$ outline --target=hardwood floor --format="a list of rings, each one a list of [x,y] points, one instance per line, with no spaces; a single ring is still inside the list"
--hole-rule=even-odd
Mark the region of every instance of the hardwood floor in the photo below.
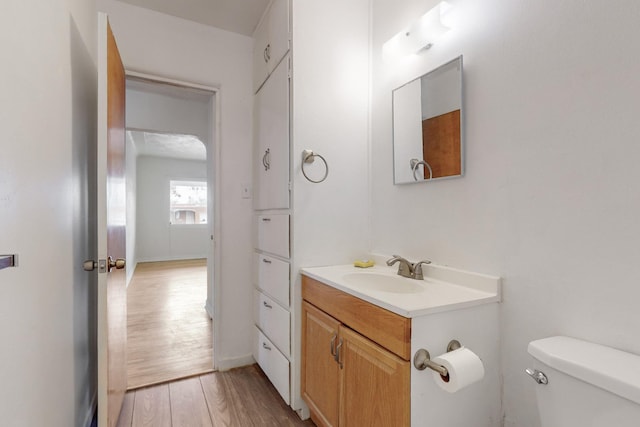
[[[196,375],[212,371],[212,322],[204,308],[207,296],[206,283],[206,260],[196,260],[143,263],[138,264],[127,292],[127,356],[128,390]]]
[[[160,385],[129,391],[126,396],[117,427],[139,427],[143,426],[164,427],[181,426],[216,427],[223,426],[227,427],[298,426],[315,426],[311,420],[302,421],[292,409],[286,405],[277,392],[257,365],[253,365],[225,372],[216,372]]]

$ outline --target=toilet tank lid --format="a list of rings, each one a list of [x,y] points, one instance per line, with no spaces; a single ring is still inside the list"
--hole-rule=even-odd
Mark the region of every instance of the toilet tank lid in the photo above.
[[[604,346],[565,336],[555,336],[528,343],[528,352],[534,357],[550,367],[588,383],[640,404],[640,356]]]

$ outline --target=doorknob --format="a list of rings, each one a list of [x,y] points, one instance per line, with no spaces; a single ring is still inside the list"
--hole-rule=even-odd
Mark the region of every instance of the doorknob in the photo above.
[[[97,261],[91,260],[87,260],[83,262],[83,269],[86,271],[94,271],[97,267],[100,273],[104,273],[114,268],[119,269],[125,268],[126,264],[125,259],[119,258],[115,260],[109,256],[107,260],[102,259]]]
[[[98,267],[98,262],[93,260],[86,260],[85,262],[84,260],[83,267],[84,271],[92,271],[96,268]]]
[[[121,258],[119,258],[115,260],[114,261],[110,255],[108,258],[108,265],[109,271],[114,268],[118,269],[122,269],[125,268],[126,264],[126,260]]]

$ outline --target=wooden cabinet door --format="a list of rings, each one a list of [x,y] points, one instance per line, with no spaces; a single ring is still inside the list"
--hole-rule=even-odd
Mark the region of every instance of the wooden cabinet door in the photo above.
[[[405,361],[357,333],[341,325],[339,335],[343,342],[340,352],[340,359],[343,367],[340,371],[340,427],[374,426],[389,427],[410,425],[410,362]]]
[[[254,200],[254,206],[255,210],[276,209],[289,209],[289,88],[288,61],[284,59],[255,96],[255,111],[256,131],[255,158],[256,178]]]
[[[311,411],[313,421],[320,426],[338,426],[339,404],[339,366],[331,352],[337,342],[340,323],[336,320],[304,301],[302,305],[302,350],[301,381],[302,397],[308,405]]]

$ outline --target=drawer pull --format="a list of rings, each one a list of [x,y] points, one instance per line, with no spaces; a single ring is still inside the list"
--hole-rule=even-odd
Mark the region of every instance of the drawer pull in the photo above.
[[[261,221],[266,222],[270,222],[271,220],[271,218],[265,218],[267,217],[261,219],[263,220]]]
[[[264,258],[262,259],[263,263],[271,264],[273,262],[270,260],[268,260]]]
[[[343,344],[343,340],[344,339],[340,338],[339,342],[335,350],[334,360],[337,362],[341,370],[343,367],[343,365],[340,359],[340,351]]]
[[[334,358],[334,360],[336,356],[335,343],[337,336],[337,335],[338,334],[334,333],[331,338],[330,347],[330,352],[331,354]]]
[[[264,342],[263,341],[262,346],[263,348],[267,350],[271,351],[271,347],[269,346]]]
[[[269,304],[265,301],[263,301],[263,306],[270,309],[274,308],[272,306],[272,305]]]

